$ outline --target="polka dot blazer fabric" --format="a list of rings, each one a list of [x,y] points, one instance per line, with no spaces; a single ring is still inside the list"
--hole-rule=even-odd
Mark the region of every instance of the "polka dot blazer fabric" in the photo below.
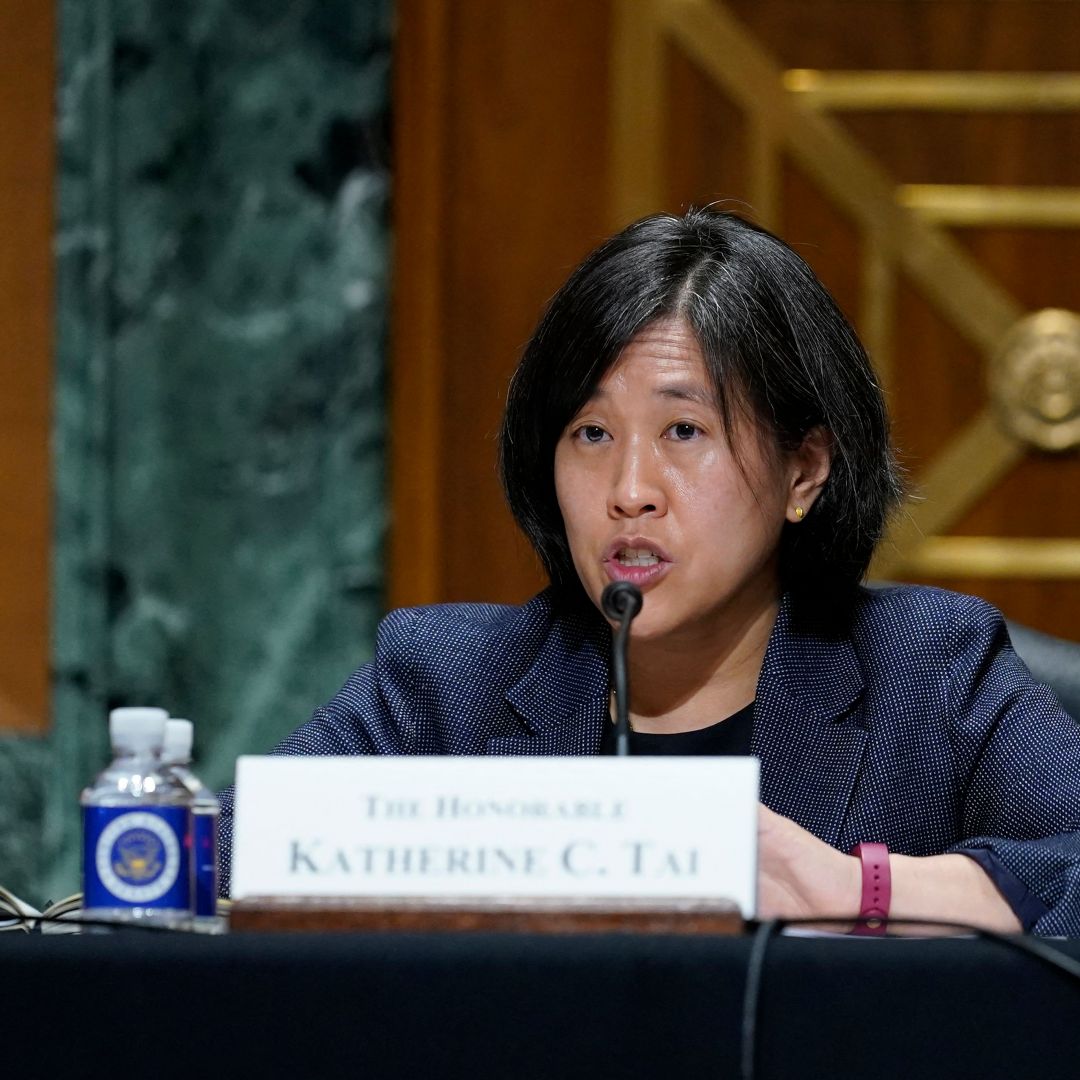
[[[1037,933],[1080,936],[1080,728],[1014,654],[1001,615],[976,598],[918,586],[863,591],[847,634],[826,637],[798,628],[785,598],[769,643],[757,689],[752,749],[762,762],[762,801],[843,851],[862,841],[882,841],[899,854],[928,855],[957,850],[986,850],[1031,893],[1037,910],[1046,909],[1032,929]],[[278,754],[390,754],[589,755],[597,753],[607,712],[609,633],[598,616],[557,613],[546,591],[524,606],[448,605],[391,612],[380,626],[374,660],[354,673],[336,697],[272,751]],[[223,884],[227,892],[232,810],[232,790],[223,794],[222,829]]]

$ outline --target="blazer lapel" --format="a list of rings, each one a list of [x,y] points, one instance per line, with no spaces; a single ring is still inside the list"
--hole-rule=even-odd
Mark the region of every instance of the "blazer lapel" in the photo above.
[[[555,616],[532,665],[518,682],[509,688],[504,698],[522,723],[522,734],[490,738],[485,746],[488,755],[592,755],[598,753],[603,726],[608,715],[609,681],[607,656],[610,643],[610,632],[601,620],[577,615]]]
[[[800,632],[793,627],[789,600],[785,598],[766,652],[756,694],[752,750],[761,760],[761,800],[771,809],[798,822],[828,844],[837,843],[866,748],[867,734],[856,706],[864,690],[863,673],[849,638],[828,638]]]
[[[761,800],[773,810],[793,819],[826,842],[836,844],[866,749],[867,735],[856,707],[865,685],[853,646],[847,638],[828,639],[794,629],[789,600],[785,597],[766,652],[756,694],[752,750],[761,760]],[[489,738],[484,751],[489,755],[592,755],[598,753],[603,724],[608,720],[610,633],[603,622],[575,615],[553,617],[533,663],[504,698],[522,726],[519,734]]]

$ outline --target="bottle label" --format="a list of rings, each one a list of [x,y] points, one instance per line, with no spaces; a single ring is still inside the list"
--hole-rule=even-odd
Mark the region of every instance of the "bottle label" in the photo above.
[[[193,828],[195,871],[195,916],[214,916],[216,912],[218,881],[217,848],[217,830],[218,814],[193,813]]]
[[[84,903],[87,908],[110,907],[149,907],[190,910],[189,841],[189,811],[182,807],[155,806],[142,808],[84,807]]]

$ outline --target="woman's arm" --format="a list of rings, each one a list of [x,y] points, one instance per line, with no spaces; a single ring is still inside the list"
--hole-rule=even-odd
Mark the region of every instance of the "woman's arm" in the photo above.
[[[758,917],[791,919],[830,917],[854,920],[859,914],[862,884],[860,860],[832,848],[794,822],[761,805],[759,811]],[[921,858],[899,855],[890,855],[892,883],[891,922],[906,919],[937,920],[1018,934],[1022,928],[1016,915],[983,869],[966,855],[946,854]]]
[[[923,857],[891,855],[892,918],[935,918],[994,929],[1080,936],[1080,726],[1062,710],[1050,691],[1036,683],[1012,650],[1001,614],[977,598],[946,594],[946,621],[930,610],[926,640],[944,644],[943,656],[928,651],[912,678],[941,683],[940,722],[947,740],[925,764],[928,769],[944,760],[950,769],[935,774],[935,784],[954,784],[957,814],[934,846],[924,843],[913,850],[934,852]],[[760,834],[760,905],[763,913],[796,917],[857,914],[861,895],[860,861],[833,849],[795,823],[763,809]],[[874,800],[857,815],[863,835],[847,833],[844,848],[860,840],[889,842],[902,850],[913,851],[900,808],[891,816]],[[917,724],[939,722],[935,716],[919,716]],[[883,735],[897,730],[886,723]]]

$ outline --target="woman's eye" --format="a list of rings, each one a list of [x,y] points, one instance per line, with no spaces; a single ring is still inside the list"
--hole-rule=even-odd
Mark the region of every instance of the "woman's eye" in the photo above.
[[[596,425],[584,425],[577,430],[576,435],[579,440],[596,443],[604,440],[607,434],[603,428]]]
[[[665,434],[678,441],[687,441],[697,438],[701,433],[701,429],[694,424],[689,422],[680,422],[672,425]]]

